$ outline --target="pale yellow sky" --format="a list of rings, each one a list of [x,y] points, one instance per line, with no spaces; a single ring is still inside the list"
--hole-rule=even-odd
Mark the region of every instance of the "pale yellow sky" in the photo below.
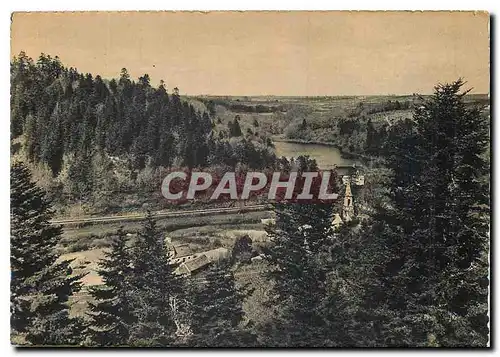
[[[126,67],[134,79],[145,73],[150,75],[154,84],[164,79],[168,88],[179,87],[182,94],[255,95],[353,95],[429,93],[435,84],[463,77],[476,93],[489,93],[489,18],[487,13],[455,12],[245,12],[103,12],[67,13],[17,13],[13,14],[11,48],[13,56],[23,50],[36,59],[42,51],[53,56],[58,55],[64,64],[106,78],[117,77],[122,67]]]

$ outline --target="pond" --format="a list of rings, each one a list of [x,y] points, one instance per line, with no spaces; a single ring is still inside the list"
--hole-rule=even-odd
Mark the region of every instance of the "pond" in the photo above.
[[[340,150],[333,146],[317,144],[298,143],[278,141],[274,142],[276,150],[276,155],[279,157],[285,156],[286,158],[297,157],[301,155],[307,155],[316,160],[317,163],[320,169],[331,169],[334,165],[341,166],[350,166],[357,163],[356,160],[348,159],[342,157]]]

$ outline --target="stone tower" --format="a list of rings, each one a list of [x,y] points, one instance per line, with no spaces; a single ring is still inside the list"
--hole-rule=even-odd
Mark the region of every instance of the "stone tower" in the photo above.
[[[354,209],[353,198],[350,185],[350,179],[346,184],[346,188],[344,198],[344,202],[342,212],[342,217],[344,222],[348,222],[352,220],[354,217]]]

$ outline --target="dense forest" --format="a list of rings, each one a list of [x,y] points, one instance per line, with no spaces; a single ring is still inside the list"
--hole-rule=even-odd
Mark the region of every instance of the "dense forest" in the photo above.
[[[42,54],[36,62],[21,52],[11,63],[11,134],[13,152],[21,154],[42,170],[46,170],[53,179],[50,183],[56,199],[61,200],[61,191],[66,199],[84,201],[101,197],[116,191],[137,190],[154,183],[155,189],[160,175],[155,173],[161,168],[174,166],[187,168],[223,166],[233,168],[238,165],[245,165],[254,169],[272,166],[275,161],[275,156],[268,146],[255,141],[248,140],[236,131],[228,137],[214,137],[212,119],[208,112],[196,110],[188,101],[182,99],[177,87],[169,94],[163,80],[157,88],[152,87],[149,76],[145,74],[136,81],[132,80],[126,69],[122,68],[119,79],[105,80],[98,75],[78,73],[77,69],[64,67],[58,58]]]

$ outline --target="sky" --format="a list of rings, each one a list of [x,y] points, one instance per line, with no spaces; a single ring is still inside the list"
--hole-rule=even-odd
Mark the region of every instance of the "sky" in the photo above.
[[[239,12],[97,12],[13,13],[11,29],[11,56],[23,51],[35,59],[42,53],[60,57],[64,65],[107,78],[117,77],[124,66],[134,79],[148,72],[154,85],[164,80],[169,90],[177,86],[182,94],[309,96],[362,95],[431,93],[435,84],[453,81],[459,77],[464,78],[475,93],[489,93],[489,17],[488,13],[458,12]]]

